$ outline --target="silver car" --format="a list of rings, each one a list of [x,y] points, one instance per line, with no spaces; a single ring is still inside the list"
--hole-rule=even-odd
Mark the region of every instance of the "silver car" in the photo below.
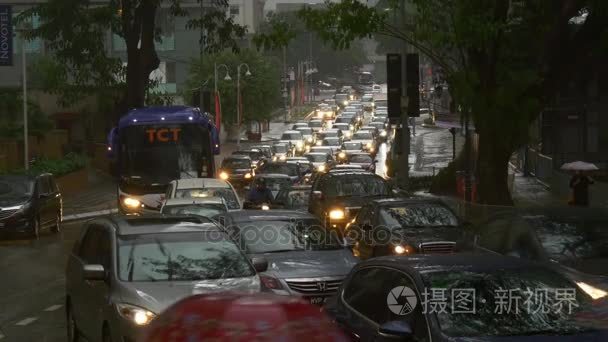
[[[226,229],[248,255],[259,260],[266,260],[270,268],[265,272],[259,274],[264,289],[277,294],[300,296],[305,298],[314,304],[321,304],[337,291],[342,281],[358,260],[352,253],[339,242],[336,236],[325,229],[317,218],[311,214],[295,210],[273,210],[267,211],[243,210],[220,215],[214,219],[222,223]]]
[[[144,328],[159,314],[169,306],[183,298],[197,294],[231,290],[251,292],[261,291],[260,277],[255,273],[266,271],[267,262],[260,259],[251,262],[226,233],[210,220],[200,217],[143,216],[139,217],[115,216],[93,220],[86,224],[69,257],[66,275],[66,305],[68,342],[77,341],[82,336],[88,341],[136,341]]]

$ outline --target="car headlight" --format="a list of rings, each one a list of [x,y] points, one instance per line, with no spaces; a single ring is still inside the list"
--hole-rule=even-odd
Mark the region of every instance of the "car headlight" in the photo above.
[[[326,117],[330,117],[334,114],[331,112],[326,112],[325,115]]]
[[[246,173],[244,176],[245,179],[248,179],[252,178],[252,174],[250,173]]]
[[[264,210],[270,210],[270,207],[269,206],[264,204],[264,205],[261,206],[261,209]]]
[[[225,180],[227,180],[229,177],[228,173],[225,172],[225,171],[221,171],[219,175],[220,179]]]
[[[576,282],[580,289],[582,290],[594,299],[594,300],[602,298],[608,296],[608,293],[605,291],[588,284],[584,282]]]
[[[286,159],[286,155],[282,155],[280,156],[280,160],[281,160],[285,161]]]
[[[296,147],[300,149],[304,146],[303,145],[302,141],[298,141],[296,144]]]
[[[369,147],[371,148],[368,148],[369,153],[370,152],[374,152],[374,148],[373,147]]]
[[[370,149],[372,148],[372,143],[370,142],[369,141],[366,145],[367,148]]]
[[[350,100],[354,100],[354,96],[352,95],[350,95]]]
[[[141,202],[135,198],[127,197],[123,199],[123,203],[126,207],[134,209],[139,207],[141,206]]]
[[[344,101],[343,102],[344,105],[348,105],[349,102],[346,100]]]
[[[307,142],[310,143],[314,142],[313,141],[313,139],[314,138],[311,137],[307,138]]]
[[[322,140],[321,142],[320,140],[316,142],[317,147],[318,146],[321,146],[322,144]]]
[[[386,131],[382,131],[380,134],[380,136],[385,137],[387,136],[387,132]]]
[[[346,158],[346,153],[344,152],[340,152],[338,155],[339,158],[342,159]]]
[[[375,107],[375,103],[371,103],[371,106],[374,107]]]
[[[340,209],[334,209],[329,212],[329,218],[332,220],[341,220],[345,218],[346,216],[344,210]]]
[[[139,326],[143,326],[149,324],[156,316],[156,314],[152,312],[142,308],[133,305],[127,304],[117,304],[117,309],[120,315],[124,318],[134,323]]]
[[[348,131],[344,133],[345,137],[350,138],[352,135],[352,133]]]
[[[324,172],[326,170],[326,166],[324,165],[319,165],[317,168],[318,171],[320,172]]]
[[[393,252],[396,254],[402,255],[403,254],[409,254],[413,253],[413,249],[411,246],[407,245],[397,245],[393,247]]]

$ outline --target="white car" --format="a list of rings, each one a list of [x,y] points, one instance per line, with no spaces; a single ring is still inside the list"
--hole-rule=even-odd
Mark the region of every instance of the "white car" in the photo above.
[[[359,130],[353,134],[352,139],[351,137],[351,142],[359,142],[363,145],[363,150],[370,153],[373,153],[375,149],[375,145],[373,133],[370,131]]]
[[[314,130],[310,127],[308,126],[306,127],[298,127],[296,130],[300,132],[302,135],[305,141],[306,146],[307,145],[313,145],[315,141],[313,134],[314,134]]]
[[[166,192],[164,201],[177,198],[178,199],[189,199],[189,200],[208,197],[219,197],[223,198],[229,211],[238,210],[242,209],[242,203],[233,186],[227,181],[211,178],[194,178],[190,179],[181,179],[172,181],[169,185]]]
[[[161,213],[167,215],[196,215],[210,218],[222,213],[228,212],[228,208],[223,197],[202,197],[200,198],[175,198],[166,200],[161,208]]]
[[[302,154],[304,152],[305,146],[304,138],[301,132],[296,130],[288,130],[284,132],[280,138],[281,143],[282,142],[287,142],[292,144],[296,149],[296,153]]]

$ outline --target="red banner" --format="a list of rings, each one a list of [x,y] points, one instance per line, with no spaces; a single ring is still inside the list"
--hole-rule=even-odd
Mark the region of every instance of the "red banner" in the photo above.
[[[217,92],[215,92],[215,122],[219,135],[221,128],[221,108],[220,95],[218,90]]]

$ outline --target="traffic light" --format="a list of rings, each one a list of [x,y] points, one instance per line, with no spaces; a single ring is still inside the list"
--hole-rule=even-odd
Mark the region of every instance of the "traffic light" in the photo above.
[[[402,58],[400,54],[387,54],[387,97],[388,117],[392,120],[401,118],[401,108],[402,86]]]
[[[419,54],[407,54],[406,61],[406,66],[407,96],[408,100],[407,111],[408,117],[420,117],[420,95],[419,66]]]

